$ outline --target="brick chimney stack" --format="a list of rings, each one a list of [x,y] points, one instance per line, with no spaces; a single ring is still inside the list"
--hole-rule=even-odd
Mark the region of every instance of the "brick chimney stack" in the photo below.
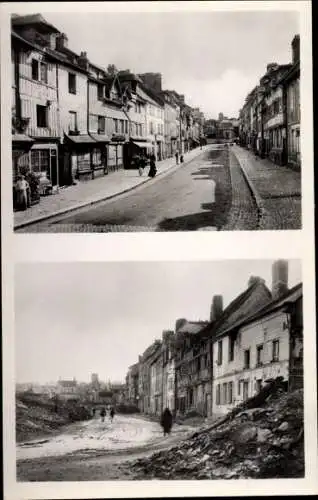
[[[145,74],[140,74],[138,75],[144,83],[147,86],[156,92],[161,92],[162,90],[162,77],[161,73],[143,73]]]
[[[251,276],[248,281],[248,287],[250,287],[254,285],[256,283],[265,283],[265,280],[257,276]]]
[[[223,296],[221,295],[217,295],[213,296],[210,312],[210,321],[212,322],[217,320],[222,315],[223,311]]]
[[[66,34],[64,33],[60,33],[56,38],[56,50],[60,50],[66,48],[68,48],[68,38]]]
[[[273,263],[272,270],[272,296],[274,300],[278,298],[284,294],[288,291],[288,262],[285,260],[278,260]]]
[[[300,36],[296,34],[291,43],[292,49],[292,60],[293,64],[297,63],[300,59]]]
[[[162,333],[162,339],[163,343],[169,343],[172,339],[174,335],[174,332],[170,330],[164,330]]]

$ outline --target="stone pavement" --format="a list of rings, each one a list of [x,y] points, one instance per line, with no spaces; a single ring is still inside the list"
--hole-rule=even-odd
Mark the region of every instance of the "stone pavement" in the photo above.
[[[25,211],[18,211],[14,213],[14,228],[18,229],[33,223],[47,220],[51,217],[71,211],[81,207],[92,205],[100,201],[113,198],[118,195],[129,191],[147,182],[153,182],[160,176],[168,173],[180,167],[180,164],[176,165],[174,156],[156,163],[158,172],[155,180],[148,177],[148,166],[142,176],[139,176],[138,170],[120,170],[92,180],[84,181],[79,182],[77,185],[59,189],[59,192],[46,197],[41,197],[40,203],[31,207]],[[201,149],[197,148],[184,155],[184,164],[189,162],[210,148],[209,144]]]
[[[250,152],[238,146],[232,146],[232,150],[239,162],[240,166],[258,207],[260,216],[259,221],[259,229],[301,229],[301,173],[284,166],[277,165],[266,159],[261,159]]]

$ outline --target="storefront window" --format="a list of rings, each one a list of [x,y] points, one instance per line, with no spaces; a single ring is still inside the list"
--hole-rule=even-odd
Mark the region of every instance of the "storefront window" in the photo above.
[[[43,172],[47,173],[48,177],[50,176],[50,169],[49,150],[47,149],[40,150],[41,149],[37,150],[31,151],[31,168],[32,172],[41,174],[39,173]]]

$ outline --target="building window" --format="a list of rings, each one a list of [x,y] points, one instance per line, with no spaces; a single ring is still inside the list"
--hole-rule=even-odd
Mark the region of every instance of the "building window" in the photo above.
[[[38,61],[34,59],[32,59],[32,64],[31,62],[32,68],[32,79],[35,80],[39,80],[39,68]]]
[[[104,86],[102,84],[98,84],[97,87],[97,98],[99,101],[103,101],[104,95]]]
[[[199,372],[200,372],[201,368],[201,358],[199,355],[198,358],[196,360],[196,371]]]
[[[118,119],[114,119],[114,123],[115,133],[118,133]]]
[[[233,402],[233,382],[229,382],[228,385],[228,404],[232,404]]]
[[[234,337],[230,337],[229,340],[229,362],[233,361],[234,359],[234,353],[235,339]]]
[[[126,119],[125,124],[125,134],[128,134],[128,122]]]
[[[32,59],[31,68],[32,66],[32,79],[35,80],[40,81],[44,83],[48,83],[48,65],[44,62],[40,62],[36,59]]]
[[[261,390],[262,386],[262,379],[257,379],[256,382],[256,391],[258,394]]]
[[[227,404],[227,383],[223,383],[222,388],[222,402],[223,404]]]
[[[263,363],[263,345],[259,345],[258,347],[257,345],[257,353],[256,351],[257,357],[257,366],[261,366]]]
[[[31,151],[31,168],[32,172],[37,173],[45,172],[45,173],[49,174],[50,168],[49,161],[49,149],[46,149],[42,150],[37,150]]]
[[[98,116],[98,134],[105,134],[105,117],[103,116]]]
[[[75,132],[77,129],[77,113],[72,111],[69,111],[69,132]]]
[[[241,393],[241,389],[240,391],[241,387],[241,380],[238,380],[237,389],[237,394],[240,395]]]
[[[76,75],[72,73],[68,73],[68,87],[69,93],[74,94],[76,94]]]
[[[220,405],[220,384],[218,384],[216,388],[216,405]]]
[[[124,120],[120,120],[120,131],[123,135],[125,132],[125,127]]]
[[[221,365],[222,363],[223,352],[221,351],[223,351],[223,347],[222,340],[218,342],[218,354],[217,361],[218,365]]]
[[[272,343],[272,361],[274,362],[279,360],[279,340],[274,340]]]
[[[153,135],[154,133],[154,126],[153,122],[150,122],[150,134]]]
[[[41,128],[45,128],[48,127],[47,107],[46,106],[38,105],[36,106],[37,120],[37,127]]]
[[[248,399],[248,395],[249,383],[248,381],[243,381],[243,401],[246,401]]]
[[[48,67],[46,63],[42,62],[40,62],[40,78],[41,82],[46,83],[48,83]]]
[[[250,368],[250,349],[246,349],[248,350],[244,350],[244,367],[245,369]]]

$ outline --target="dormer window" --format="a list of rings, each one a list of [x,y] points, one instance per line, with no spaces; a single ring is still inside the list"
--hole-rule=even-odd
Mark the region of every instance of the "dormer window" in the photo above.
[[[97,98],[100,102],[101,101],[104,99],[104,85],[100,84],[98,84],[97,87]]]

